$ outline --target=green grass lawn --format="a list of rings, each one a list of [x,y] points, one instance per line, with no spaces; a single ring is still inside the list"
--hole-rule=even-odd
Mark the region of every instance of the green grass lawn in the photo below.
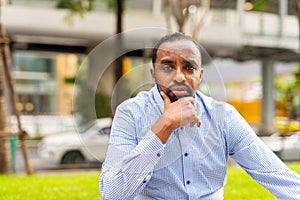
[[[100,200],[98,188],[99,173],[86,173],[88,174],[66,175],[45,175],[23,176],[0,176],[0,200],[61,200],[80,200],[84,199],[91,200]],[[229,200],[234,199],[247,199],[251,200],[255,199],[259,200],[264,199],[268,200],[277,199],[265,189],[250,178],[244,171],[239,168],[228,168],[228,177],[227,184],[224,190],[225,199]],[[300,174],[300,162],[287,165],[293,170]]]
[[[100,200],[98,187],[99,173],[86,173],[88,174],[68,175],[45,175],[23,176],[0,176],[0,200],[80,200],[84,199],[89,200]]]

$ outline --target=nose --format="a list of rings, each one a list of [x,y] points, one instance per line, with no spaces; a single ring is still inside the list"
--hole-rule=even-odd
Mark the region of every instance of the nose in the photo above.
[[[181,70],[179,69],[177,70],[176,71],[176,75],[175,73],[174,81],[180,83],[185,81],[186,80],[185,76]]]

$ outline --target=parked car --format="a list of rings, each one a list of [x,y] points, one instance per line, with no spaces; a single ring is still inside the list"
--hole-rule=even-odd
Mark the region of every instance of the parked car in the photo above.
[[[38,153],[41,158],[47,161],[58,164],[72,164],[92,162],[102,162],[104,161],[108,145],[112,119],[110,118],[104,118],[96,120],[80,133],[75,131],[53,135],[49,135],[44,137],[38,149]]]
[[[279,133],[275,133],[270,136],[266,137],[261,137],[261,140],[276,154],[284,161],[296,161],[296,160],[300,161],[300,131],[293,133],[291,136],[281,137]]]

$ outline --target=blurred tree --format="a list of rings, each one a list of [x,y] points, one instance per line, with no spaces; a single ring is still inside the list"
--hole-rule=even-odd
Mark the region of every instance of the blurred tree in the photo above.
[[[0,66],[1,70],[0,77],[1,84],[0,85],[0,117],[1,115],[0,122],[0,132],[2,131],[2,135],[0,134],[1,142],[0,151],[2,155],[1,155],[3,159],[1,163],[3,167],[4,171],[2,172],[10,173],[10,168],[7,172],[7,167],[11,165],[11,152],[9,146],[10,139],[11,133],[6,130],[6,126],[7,114],[5,110],[7,108],[4,103],[5,99],[4,94],[4,87],[5,77],[7,77],[8,89],[12,110],[16,118],[18,123],[18,136],[21,148],[23,155],[26,172],[29,175],[33,173],[33,169],[31,168],[29,163],[28,154],[24,138],[28,134],[22,128],[22,126],[20,118],[20,114],[16,107],[17,101],[18,103],[17,97],[14,86],[14,81],[12,77],[12,63],[10,50],[9,46],[10,40],[7,36],[2,23],[0,21]],[[1,2],[0,7],[1,9]]]
[[[300,76],[299,78],[300,72],[300,66],[296,66],[294,71],[293,76],[285,77],[277,77],[275,80],[275,86],[276,86],[279,99],[283,100],[284,104],[283,108],[284,110],[285,115],[290,119],[297,119],[299,114],[299,106],[297,101],[300,97],[299,95],[300,87]]]
[[[11,172],[11,161],[9,141],[9,137],[6,132],[7,130],[7,113],[6,109],[7,107],[5,103],[4,89],[4,85],[5,79],[4,74],[3,55],[2,48],[0,48],[0,174],[10,174]],[[0,44],[0,45],[4,45],[2,44]]]
[[[253,3],[253,6],[252,11],[265,11],[268,7],[270,2],[268,1],[270,0],[262,0],[258,1],[254,1]]]
[[[176,29],[180,32],[186,32],[186,29],[189,29],[193,38],[197,40],[198,38],[199,32],[204,23],[204,20],[208,13],[210,9],[210,1],[212,0],[166,0],[164,1],[165,9],[165,15],[167,27],[169,30]],[[172,19],[175,19],[177,26],[176,28],[172,27]],[[187,23],[189,19],[191,22],[189,27],[184,27],[188,24]]]
[[[296,7],[295,5],[296,9],[296,13],[298,20],[299,34],[299,56],[300,54],[300,0],[295,0]]]
[[[70,12],[65,16],[65,20],[69,25],[73,25],[73,19],[75,15],[79,15],[80,17],[84,17],[84,15],[88,12],[92,11],[94,6],[94,0],[57,0],[57,2],[56,7],[59,8],[64,9],[68,9]]]
[[[112,116],[111,104],[111,100],[110,96],[101,91],[97,91],[95,95],[95,107],[97,118],[110,117]]]
[[[96,0],[58,0],[57,8],[65,8],[69,10],[71,12],[67,16],[68,21],[71,22],[72,18],[74,15],[78,15],[82,17],[88,12],[92,11],[93,10],[94,2]],[[116,20],[116,32],[114,33],[118,34],[122,32],[123,28],[123,18],[124,6],[125,0],[101,0],[107,2],[107,5],[109,9],[115,10]],[[115,70],[114,71],[114,82],[117,83],[117,81],[121,78],[123,74],[122,69],[122,56],[116,59],[114,63]],[[116,97],[116,101],[115,105],[117,105],[121,102],[122,96],[121,91],[118,91]],[[119,49],[122,49],[122,39],[121,37],[117,37],[117,41]]]

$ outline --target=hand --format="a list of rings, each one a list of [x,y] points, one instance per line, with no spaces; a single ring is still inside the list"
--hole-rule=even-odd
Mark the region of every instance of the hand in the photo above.
[[[161,94],[164,100],[164,111],[160,118],[157,121],[153,126],[151,130],[153,131],[162,142],[162,143],[166,143],[167,140],[174,129],[184,126],[189,123],[191,127],[195,125],[199,126],[200,128],[201,123],[194,105],[194,99],[191,97],[185,97],[178,100],[172,103],[169,97],[163,92],[161,92]]]
[[[169,97],[162,91],[160,93],[162,96],[164,100],[164,111],[163,115],[165,115],[165,119],[170,121],[170,125],[171,123],[174,128],[178,128],[187,125],[185,124],[190,124],[190,127],[197,125],[197,127],[200,127],[201,123],[201,122],[198,116],[197,111],[194,105],[195,101],[193,97],[187,97],[181,98],[178,100],[172,103]]]

